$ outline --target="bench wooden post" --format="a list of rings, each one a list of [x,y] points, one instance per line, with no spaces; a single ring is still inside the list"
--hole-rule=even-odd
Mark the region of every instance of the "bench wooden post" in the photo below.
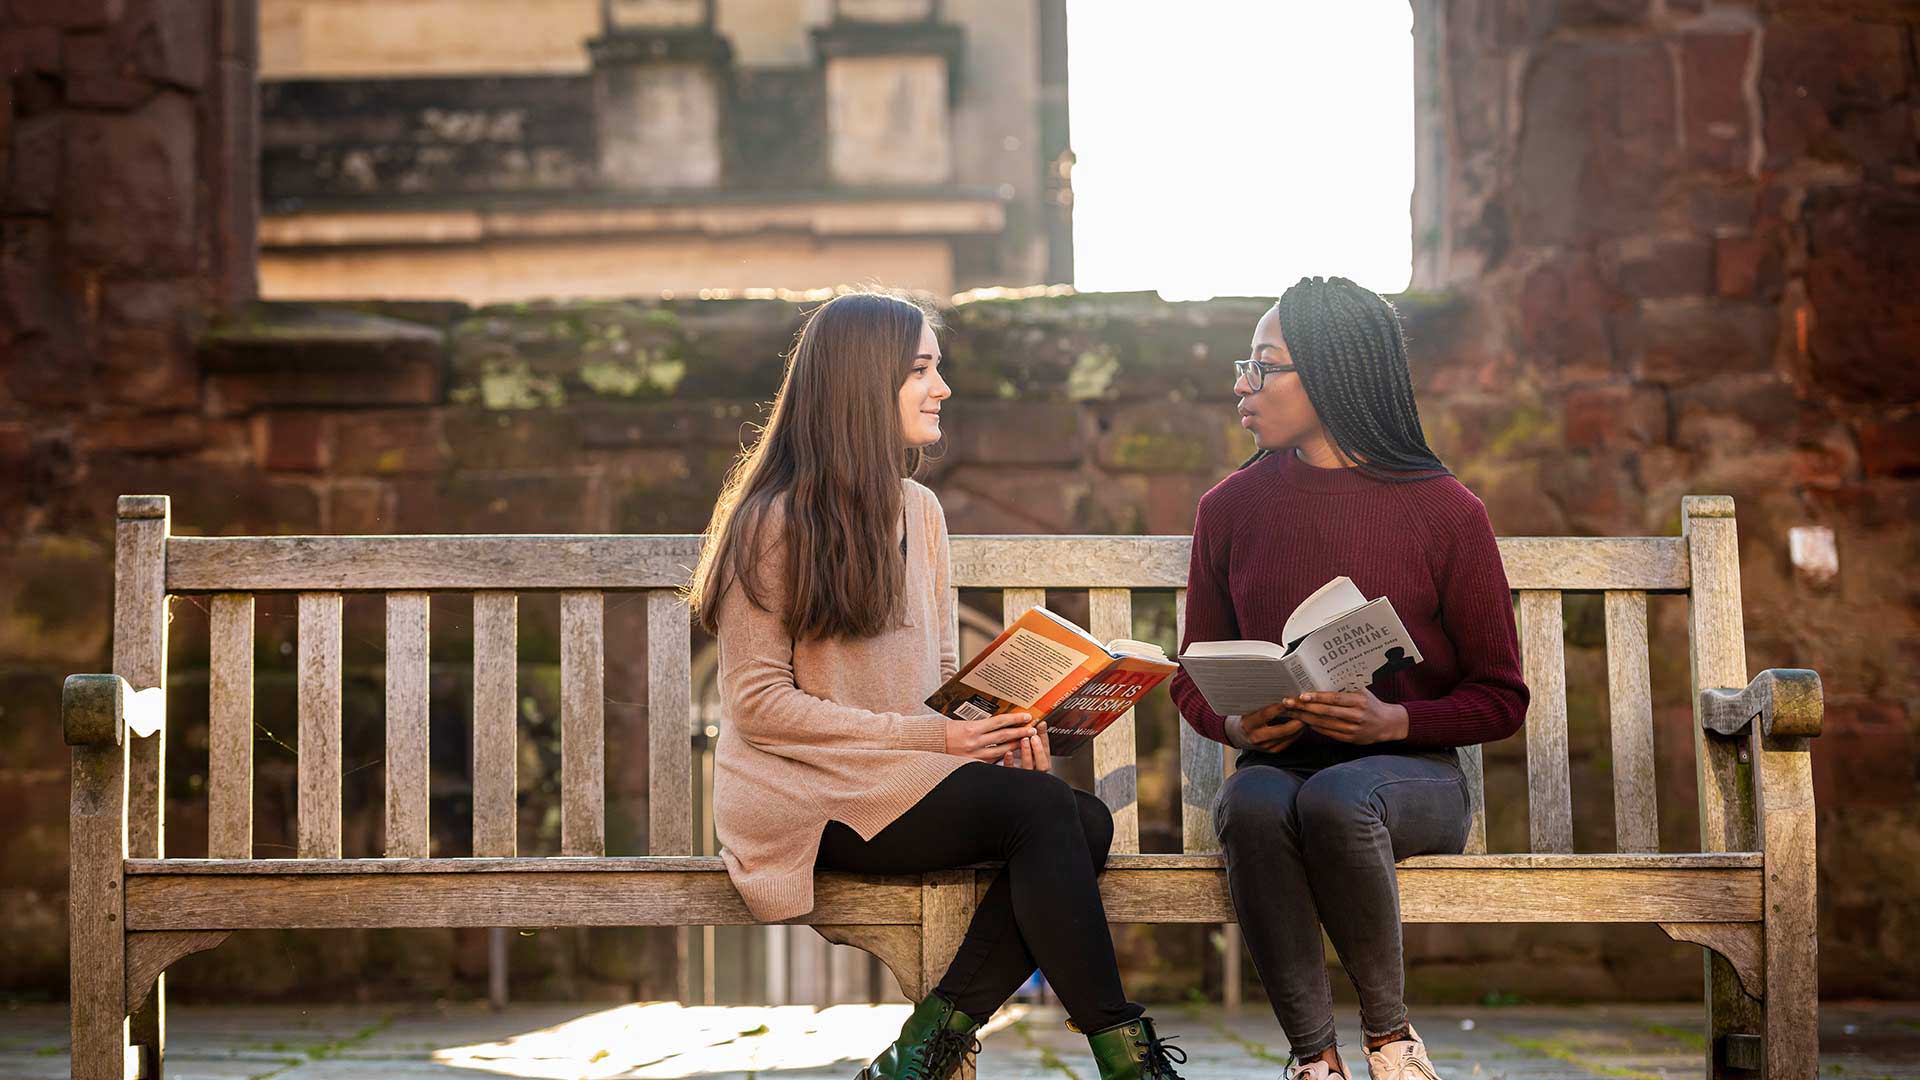
[[[1689,600],[1691,683],[1695,688],[1744,686],[1747,681],[1734,507],[1730,496],[1685,497],[1682,532],[1687,542],[1691,569]],[[1734,740],[1708,730],[1696,696],[1695,753],[1702,852],[1751,851],[1758,845],[1752,804],[1745,793],[1752,791],[1751,753]],[[1741,1069],[1728,1061],[1743,1056],[1733,1049],[1741,1036],[1759,1035],[1762,1022],[1761,1005],[1743,991],[1734,966],[1712,950],[1703,950],[1706,1000],[1706,1074],[1712,1080],[1739,1076]]]
[[[122,1080],[128,1071],[130,1048],[125,983],[126,942],[123,869],[128,850],[129,831],[127,814],[129,744],[123,720],[126,683],[117,675],[73,675],[63,687],[62,716],[66,742],[71,748],[69,930],[70,934],[71,1072],[75,1080]]]
[[[168,606],[165,577],[167,544],[170,531],[170,500],[164,495],[121,496],[117,503],[115,570],[115,618],[111,668],[135,690],[166,686]],[[163,720],[155,734],[145,737],[122,736],[128,745],[127,850],[133,858],[164,858],[166,725]],[[134,1046],[143,1047],[141,1067],[149,1080],[165,1077],[165,975],[159,976],[149,997],[132,1018],[128,1034]]]

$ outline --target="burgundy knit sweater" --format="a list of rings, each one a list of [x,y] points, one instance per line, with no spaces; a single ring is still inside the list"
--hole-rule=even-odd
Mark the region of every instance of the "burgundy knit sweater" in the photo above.
[[[1344,759],[1399,747],[1444,748],[1501,740],[1519,730],[1530,698],[1522,677],[1509,587],[1483,503],[1451,475],[1401,484],[1373,480],[1358,469],[1321,469],[1284,450],[1227,477],[1201,499],[1194,527],[1184,642],[1253,639],[1281,642],[1284,623],[1297,604],[1334,576],[1347,575],[1367,598],[1389,597],[1425,660],[1370,687],[1381,700],[1406,707],[1410,732],[1405,742],[1355,748],[1309,729],[1280,756],[1305,761]],[[1227,743],[1225,725],[1183,671],[1170,682],[1173,699],[1191,726],[1210,739]]]

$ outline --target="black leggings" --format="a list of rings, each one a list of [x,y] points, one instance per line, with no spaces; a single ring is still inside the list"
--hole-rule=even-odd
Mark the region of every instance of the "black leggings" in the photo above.
[[[1006,867],[984,894],[959,950],[936,990],[973,1018],[984,1023],[1039,967],[1078,1028],[1089,1033],[1141,1016],[1143,1009],[1126,999],[1095,878],[1110,849],[1113,827],[1110,811],[1096,798],[1047,773],[969,761],[868,842],[843,823],[832,820],[823,834],[817,864],[826,869],[879,874],[917,874],[1004,859]]]

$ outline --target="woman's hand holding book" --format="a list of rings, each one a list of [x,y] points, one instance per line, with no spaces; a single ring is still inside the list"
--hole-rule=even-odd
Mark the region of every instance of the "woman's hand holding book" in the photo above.
[[[1368,744],[1406,739],[1408,732],[1408,713],[1401,705],[1381,701],[1369,690],[1363,688],[1356,692],[1309,692],[1283,701],[1280,707],[1294,712],[1309,726],[1331,739],[1356,744]]]
[[[1022,742],[1038,734],[1031,715],[1025,712],[1009,712],[977,720],[963,720],[948,718],[946,722],[946,752],[991,764],[1000,762]]]
[[[1306,724],[1284,704],[1275,704],[1243,715],[1240,720],[1242,733],[1254,749],[1268,753],[1274,753],[1284,749],[1298,739],[1306,729]]]

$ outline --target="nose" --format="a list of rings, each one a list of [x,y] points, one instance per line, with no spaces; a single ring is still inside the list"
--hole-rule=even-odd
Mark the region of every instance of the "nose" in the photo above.
[[[934,383],[928,395],[931,400],[939,401],[951,397],[951,389],[944,379],[935,371],[934,376]]]
[[[1233,387],[1233,392],[1236,396],[1244,398],[1252,395],[1254,392],[1248,385],[1244,375],[1237,374]]]

